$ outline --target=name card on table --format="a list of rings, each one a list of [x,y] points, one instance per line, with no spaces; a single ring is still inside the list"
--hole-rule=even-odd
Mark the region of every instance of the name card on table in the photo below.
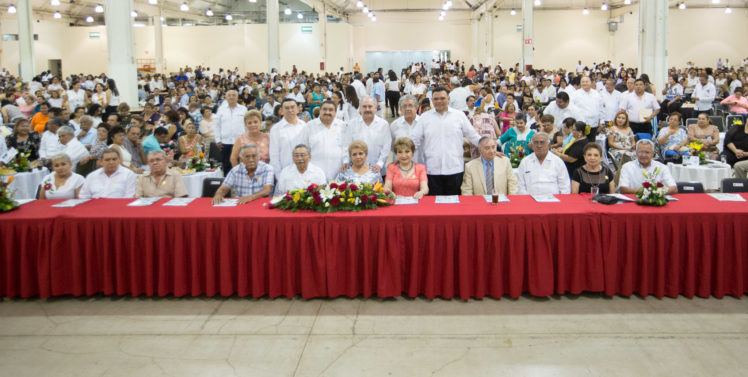
[[[417,199],[413,197],[404,197],[398,196],[395,201],[395,205],[410,205],[417,204],[419,203],[418,199]]]
[[[720,201],[731,202],[746,202],[746,201],[742,196],[738,194],[724,193],[709,193],[708,195]]]
[[[22,205],[35,201],[37,199],[16,199],[14,200],[17,204],[18,203],[19,206]]]
[[[683,159],[684,165],[689,166],[697,166],[697,168],[700,164],[700,160],[698,156],[684,156]]]
[[[498,197],[498,202],[510,202],[510,201],[506,195],[504,194],[499,194]],[[483,195],[484,200],[489,203],[493,203],[492,195]]]
[[[18,151],[14,148],[12,147],[6,151],[1,157],[0,155],[0,162],[1,162],[5,165],[7,165],[18,153]]]
[[[223,199],[220,203],[216,204],[214,204],[214,207],[234,207],[238,205],[238,200],[240,200],[236,198],[232,198],[230,199]]]
[[[161,199],[162,198],[140,198],[128,204],[128,206],[141,207],[148,206],[152,205]]]
[[[666,199],[668,199],[670,201],[678,201],[678,199],[673,196],[669,195],[666,195]]]
[[[163,204],[163,206],[186,206],[190,204],[196,198],[175,198]]]
[[[79,205],[88,201],[90,200],[88,199],[70,199],[54,205],[52,205],[52,207],[63,208],[71,208]]]
[[[459,196],[455,195],[437,195],[435,199],[435,204],[459,204]]]
[[[553,195],[549,194],[545,195],[531,195],[534,200],[539,203],[549,203],[560,202],[560,200]]]

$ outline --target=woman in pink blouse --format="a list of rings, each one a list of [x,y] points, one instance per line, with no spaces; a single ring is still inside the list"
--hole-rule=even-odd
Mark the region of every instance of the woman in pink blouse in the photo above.
[[[426,169],[425,165],[419,164],[412,161],[412,158],[415,151],[415,144],[410,138],[402,137],[395,140],[393,144],[393,151],[397,158],[397,162],[394,162],[388,166],[387,173],[384,186],[386,190],[390,190],[398,196],[409,197],[413,197],[419,199],[428,194],[428,183]]]
[[[726,98],[720,102],[720,104],[730,106],[728,111],[745,116],[748,112],[748,99],[743,94],[743,87],[737,87],[734,92],[734,94]]]

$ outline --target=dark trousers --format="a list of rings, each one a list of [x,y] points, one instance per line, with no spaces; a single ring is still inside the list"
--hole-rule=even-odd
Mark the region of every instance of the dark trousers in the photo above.
[[[427,175],[428,180],[429,194],[430,196],[439,195],[461,195],[461,189],[460,189],[463,179],[463,172],[451,175]]]
[[[630,122],[630,127],[635,134],[638,133],[647,133],[651,134],[653,133],[652,126],[650,122]]]
[[[222,166],[224,177],[227,176],[232,167],[230,159],[233,145],[223,144],[221,151],[221,158]]]
[[[587,134],[587,139],[592,142],[593,142],[597,141],[595,140],[598,132],[599,126],[597,127],[590,127],[590,132],[588,136]]]
[[[400,96],[400,92],[398,91],[386,91],[386,101],[388,102],[392,117],[398,117],[399,115],[399,108],[398,108]]]

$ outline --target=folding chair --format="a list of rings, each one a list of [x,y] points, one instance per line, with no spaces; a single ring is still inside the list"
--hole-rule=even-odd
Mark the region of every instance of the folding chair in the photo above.
[[[721,191],[724,193],[744,193],[748,192],[748,179],[744,178],[727,178],[722,180],[721,185]]]
[[[207,178],[203,180],[202,197],[213,197],[218,189],[221,185],[224,179],[222,178]]]
[[[720,132],[725,132],[724,119],[722,116],[718,116],[714,115],[716,116],[709,116],[710,122],[710,123],[714,125],[718,128]]]
[[[678,193],[682,194],[705,193],[702,183],[698,182],[676,182]]]

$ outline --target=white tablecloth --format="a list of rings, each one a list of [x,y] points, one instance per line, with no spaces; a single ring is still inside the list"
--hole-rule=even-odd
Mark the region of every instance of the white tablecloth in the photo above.
[[[667,163],[670,169],[673,177],[676,181],[683,182],[701,182],[705,190],[718,190],[721,186],[721,180],[732,177],[732,170],[729,165],[724,165],[719,162],[715,162],[708,165],[692,166],[686,166],[679,164]]]
[[[34,199],[38,187],[45,176],[49,174],[49,171],[46,167],[41,170],[34,168],[31,172],[15,173],[13,182],[9,186],[10,190],[15,191],[14,198],[17,199]]]
[[[207,178],[219,178],[224,176],[219,168],[218,170],[211,172],[205,172],[205,171],[187,175],[183,175],[183,178],[189,197],[201,197],[202,193],[203,180]]]

